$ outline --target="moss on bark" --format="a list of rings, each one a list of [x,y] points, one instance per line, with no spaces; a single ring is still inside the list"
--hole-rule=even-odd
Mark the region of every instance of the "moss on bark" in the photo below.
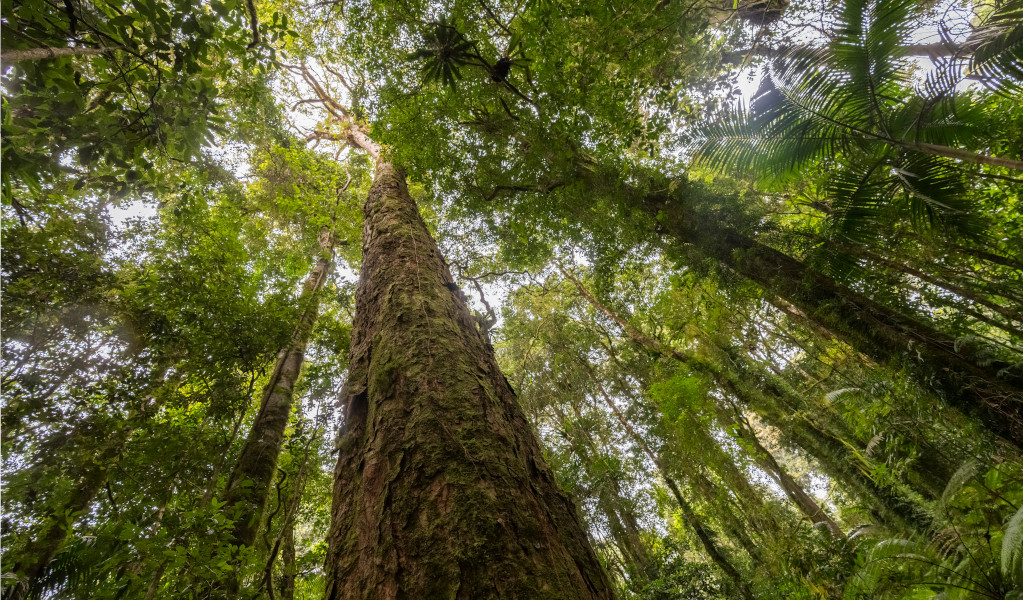
[[[512,391],[498,367],[484,333],[479,330],[407,190],[402,172],[382,161],[365,206],[363,262],[358,291],[350,372],[344,398],[348,405],[339,443],[327,564],[327,598],[611,598],[614,594],[593,552],[571,501],[560,491]]]

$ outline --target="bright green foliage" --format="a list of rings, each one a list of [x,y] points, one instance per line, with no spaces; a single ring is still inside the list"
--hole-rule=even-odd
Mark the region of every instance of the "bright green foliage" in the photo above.
[[[3,103],[3,202],[19,209],[42,189],[65,195],[67,188],[94,188],[121,198],[137,183],[160,181],[153,169],[165,158],[189,161],[230,122],[220,92],[236,69],[266,72],[256,50],[249,50],[248,18],[244,1],[214,2],[197,10],[192,2],[142,1],[56,4],[37,0],[4,2],[5,56],[34,48],[83,48],[96,53],[14,60],[5,73]]]
[[[973,196],[977,191],[969,163],[991,164],[983,151],[992,132],[980,98],[973,92],[955,90],[969,74],[957,57],[937,65],[922,89],[913,80],[916,64],[904,57],[904,49],[921,8],[911,0],[888,2],[852,0],[843,3],[841,16],[826,47],[794,49],[777,61],[747,110],[730,112],[702,127],[704,140],[697,153],[697,162],[755,174],[760,178],[803,177],[812,169],[831,162],[826,190],[831,204],[830,218],[842,234],[862,239],[877,235],[877,224],[892,219],[910,219],[917,230],[936,228],[949,232],[977,236],[985,230]],[[1001,13],[973,34],[988,43],[968,39],[963,45],[982,44],[974,56],[975,71],[985,64],[1010,64],[1018,45],[1004,39],[1009,18]],[[1013,76],[996,79],[1008,86]]]
[[[985,374],[963,383],[1003,385],[1005,422],[1023,419],[1023,255],[1019,160],[1023,159],[1021,3],[963,4],[970,13],[954,24],[946,2],[848,0],[820,14],[803,2],[771,4],[771,22],[723,18],[757,11],[742,2],[498,0],[312,2],[293,0],[212,3],[4,0],[2,340],[4,573],[44,558],[29,596],[52,598],[195,598],[231,574],[245,597],[322,599],[341,391],[346,378],[371,159],[343,143],[353,124],[364,129],[409,176],[412,195],[517,395],[561,487],[572,495],[622,599],[759,598],[1019,599],[1023,580],[1023,485],[1019,448],[936,394],[918,341],[894,340],[883,360],[852,346],[838,314],[858,297],[948,338],[947,352],[965,356]],[[317,254],[324,226],[336,236],[336,265],[326,284],[256,545],[234,548],[222,496],[276,358],[301,315],[300,284]],[[800,306],[734,264],[754,251],[739,238],[800,266],[790,289],[814,299],[812,280],[854,293]],[[739,110],[736,72],[718,58],[738,54],[768,71],[759,92]],[[782,487],[782,471],[836,524],[837,534]],[[926,30],[942,33],[935,60],[923,61],[915,54]],[[22,52],[41,48],[79,51],[36,59]],[[826,37],[805,33],[822,22]]]

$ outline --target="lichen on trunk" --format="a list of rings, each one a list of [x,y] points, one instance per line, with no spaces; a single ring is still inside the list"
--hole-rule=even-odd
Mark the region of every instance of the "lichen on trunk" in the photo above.
[[[478,327],[406,188],[403,172],[381,160],[364,209],[363,263],[357,295],[350,373],[343,399],[348,405],[339,441],[327,566],[327,599],[370,598],[611,598],[614,594],[588,542],[574,506],[557,485],[510,386],[497,366],[493,350]]]

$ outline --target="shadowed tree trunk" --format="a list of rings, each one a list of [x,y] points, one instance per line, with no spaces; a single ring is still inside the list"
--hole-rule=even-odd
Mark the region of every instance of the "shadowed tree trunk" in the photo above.
[[[333,235],[325,225],[320,234],[320,254],[312,270],[304,282],[299,302],[302,309],[298,323],[287,346],[281,349],[273,371],[265,389],[260,408],[237,461],[229,477],[224,497],[224,514],[233,520],[233,545],[251,546],[261,525],[270,487],[274,478],[286,428],[290,418],[294,388],[304,363],[306,348],[318,316],[318,293],[326,280],[333,256]],[[228,587],[233,587],[234,578],[229,576]]]
[[[787,255],[721,224],[711,215],[698,215],[681,207],[679,202],[649,195],[643,199],[643,208],[658,218],[669,234],[694,248],[698,254],[711,258],[761,286],[765,291],[793,305],[810,319],[859,352],[882,363],[912,362],[912,372],[923,386],[937,391],[949,405],[976,418],[992,432],[1023,449],[1023,379],[1002,369],[1006,365],[973,360],[954,338],[917,319],[903,315],[844,286]]]
[[[877,522],[891,525],[904,531],[926,533],[932,531],[935,524],[929,515],[894,485],[877,483],[870,475],[872,468],[859,451],[836,434],[823,428],[805,416],[806,409],[797,393],[784,389],[784,385],[771,375],[757,376],[742,364],[738,355],[731,355],[737,370],[722,367],[719,371],[729,393],[747,406],[767,423],[779,429],[791,441],[819,461],[828,475],[839,480],[872,509],[872,514]]]
[[[363,262],[358,289],[349,376],[343,398],[348,408],[338,442],[331,527],[328,539],[326,599],[375,598],[613,598],[612,589],[588,541],[574,505],[558,487],[511,388],[498,367],[484,332],[480,331],[407,190],[403,173],[388,162],[378,160],[376,177],[364,208]]]

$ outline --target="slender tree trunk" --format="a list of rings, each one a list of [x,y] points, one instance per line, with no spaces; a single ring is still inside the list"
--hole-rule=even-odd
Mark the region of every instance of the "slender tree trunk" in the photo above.
[[[740,428],[737,432],[747,441],[751,443],[759,454],[754,453],[754,457],[768,473],[774,475],[785,492],[797,507],[814,523],[824,522],[835,535],[843,537],[841,530],[837,525],[805,492],[777,462],[771,454],[761,445],[752,431],[746,431]],[[572,281],[581,294],[598,310],[610,318],[623,328],[629,338],[646,349],[661,354],[667,354],[682,363],[711,374],[720,386],[722,383],[720,374],[713,369],[708,369],[704,361],[698,361],[679,351],[666,346],[655,339],[641,333],[625,319],[597,300],[581,282],[562,268],[563,273]],[[707,441],[714,444],[713,439]],[[601,387],[601,393],[606,394]]]
[[[1008,320],[1023,324],[1023,316],[1017,308],[1003,306],[986,298],[982,292],[968,288],[962,284],[924,272],[911,266],[903,260],[895,260],[884,257],[861,246],[840,244],[835,247],[843,252],[875,263],[899,273],[911,276],[952,293],[972,303],[979,304],[1004,317]],[[1006,332],[1018,335],[1023,335],[1021,331],[1010,323],[1006,324],[1000,324],[996,322],[991,324],[997,327],[1003,328]]]
[[[771,452],[762,445],[753,429],[743,415],[730,415],[728,410],[722,407],[720,413],[724,422],[734,424],[737,434],[746,442],[752,446],[751,455],[760,467],[774,479],[790,499],[811,522],[825,524],[833,535],[839,538],[844,537],[844,533],[837,524],[818,504],[791,476],[778,462]]]
[[[80,462],[72,462],[67,468],[76,484],[68,499],[60,506],[44,516],[42,528],[14,560],[13,567],[4,571],[18,575],[18,583],[13,587],[9,597],[15,600],[23,600],[29,596],[51,561],[64,546],[77,518],[88,508],[107,483],[108,470],[122,454],[136,427],[135,419],[144,420],[161,409],[162,401],[151,402],[155,396],[149,394],[139,394],[141,410],[129,416],[127,420],[119,429],[108,433],[96,456],[82,457]],[[156,380],[163,384],[166,369],[158,369],[159,376]]]
[[[641,450],[647,455],[657,468],[669,489],[679,505],[686,523],[691,527],[710,558],[733,582],[745,599],[750,600],[754,598],[752,592],[737,570],[718,545],[711,531],[704,527],[701,520],[683,496],[677,484],[665,466],[659,455],[655,453],[633,427],[629,421],[610,397],[603,395],[605,402],[626,431]]]
[[[684,498],[675,481],[665,476],[666,484],[679,505],[686,523],[694,532],[703,547],[712,560],[733,582],[746,600],[753,600],[754,597],[750,588],[736,569],[718,546],[712,531],[704,527],[699,517]]]
[[[559,488],[483,333],[479,330],[406,188],[403,174],[387,161],[378,161],[376,177],[364,208],[363,262],[358,289],[349,376],[345,391],[346,415],[339,442],[327,560],[326,600],[361,598],[613,598],[612,589],[594,554],[573,504]]]
[[[708,215],[702,218],[667,201],[647,196],[646,209],[654,214],[666,215],[660,220],[678,240],[692,245],[699,254],[711,257],[799,309],[804,314],[861,353],[882,363],[909,361],[916,363],[913,372],[924,387],[935,389],[948,404],[976,418],[992,432],[1023,449],[1023,378],[999,371],[1003,365],[980,364],[964,354],[954,338],[920,321],[901,314],[852,290],[813,270],[796,260],[718,223]]]
[[[282,557],[283,572],[280,582],[280,596],[281,600],[294,600],[297,573],[296,552],[294,534],[294,519],[290,519],[286,524],[283,536]]]
[[[616,509],[621,523],[624,528],[625,541],[634,557],[637,568],[646,583],[657,577],[657,569],[648,547],[641,537],[641,530],[635,513],[631,506],[619,504]],[[614,492],[617,498],[623,498],[621,487],[617,480],[613,479]]]
[[[969,54],[972,50],[957,46],[949,45],[941,42],[926,44],[909,44],[898,47],[899,55],[906,56],[927,57],[933,60],[958,54]],[[802,46],[785,46],[777,48],[761,45],[754,47],[736,51],[722,52],[721,62],[727,64],[740,64],[745,63],[748,57],[777,58],[784,57]]]
[[[875,136],[895,145],[925,154],[964,161],[969,163],[1000,167],[1018,170],[1023,170],[1023,161],[985,155],[959,148],[955,148],[937,144],[914,142],[908,142]]]
[[[725,377],[729,393],[747,405],[768,423],[780,429],[785,436],[820,462],[828,475],[839,480],[872,509],[875,520],[911,532],[929,533],[934,527],[934,520],[896,487],[879,484],[870,477],[871,466],[858,451],[840,437],[822,428],[804,416],[797,416],[806,409],[800,404],[789,403],[790,396],[769,376],[755,381],[752,376],[739,374],[725,368],[721,373]]]
[[[251,546],[261,525],[270,488],[274,478],[286,428],[290,418],[294,388],[304,363],[305,351],[318,315],[318,293],[326,279],[331,263],[333,251],[332,233],[321,232],[321,254],[303,284],[303,290],[299,301],[303,308],[289,344],[281,350],[263,396],[260,409],[227,483],[224,499],[224,514],[233,520],[233,545]]]
[[[624,495],[618,479],[611,473],[596,474],[590,469],[595,463],[594,454],[599,456],[604,454],[600,447],[588,430],[578,426],[572,427],[558,404],[551,405],[557,415],[559,427],[566,432],[577,432],[586,443],[577,443],[575,438],[571,440],[571,448],[580,460],[586,473],[596,488],[597,506],[607,519],[611,535],[625,560],[632,568],[630,573],[639,575],[640,586],[656,578],[656,571],[649,550],[642,541],[636,516],[630,508],[624,505]],[[577,419],[576,423],[585,423],[576,401],[570,404]]]

